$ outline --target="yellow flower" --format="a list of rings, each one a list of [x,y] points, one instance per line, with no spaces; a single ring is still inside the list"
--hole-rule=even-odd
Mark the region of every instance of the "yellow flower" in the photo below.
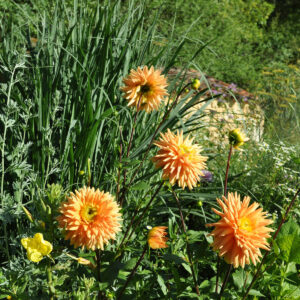
[[[61,203],[60,211],[61,215],[57,219],[61,228],[65,229],[65,239],[70,241],[75,247],[75,248],[80,247],[94,250],[99,249],[103,250],[105,244],[107,244],[110,239],[115,239],[116,233],[120,231],[121,225],[120,223],[121,219],[120,209],[113,196],[98,189],[88,187],[84,187],[73,193],[66,199],[69,201]]]
[[[154,110],[158,110],[160,104],[164,97],[164,96],[168,95],[166,88],[167,84],[165,77],[162,75],[160,70],[154,70],[153,65],[149,70],[146,65],[142,70],[139,66],[137,70],[131,70],[130,74],[125,78],[123,80],[125,86],[121,87],[121,90],[125,93],[124,98],[128,100],[128,106],[133,106],[138,107],[138,111],[143,110],[150,112]]]
[[[240,130],[238,127],[237,129],[231,130],[229,133],[229,142],[235,149],[239,149],[239,147],[243,145],[246,140],[247,140],[245,136]]]
[[[27,251],[27,255],[28,259],[34,262],[38,262],[44,258],[42,257],[49,255],[53,248],[51,243],[43,239],[43,234],[41,233],[36,233],[33,238],[29,238],[29,237],[21,239],[21,243],[23,246]]]
[[[182,131],[175,134],[169,130],[164,134],[161,133],[161,139],[153,143],[160,148],[156,156],[151,159],[157,168],[163,167],[163,180],[169,179],[172,186],[177,182],[180,187],[184,188],[187,186],[190,190],[197,186],[197,182],[203,174],[202,170],[206,168],[206,163],[207,157],[200,155],[201,147],[196,144],[193,144],[193,139],[189,139],[189,137],[184,138]]]
[[[265,226],[272,224],[273,221],[265,218],[266,212],[262,212],[262,208],[258,208],[259,204],[255,202],[249,206],[250,201],[250,197],[246,196],[241,203],[240,196],[236,193],[229,193],[226,199],[223,195],[223,201],[216,199],[223,212],[221,212],[213,208],[212,210],[222,218],[215,223],[207,224],[205,225],[209,227],[215,227],[210,236],[215,237],[212,246],[214,251],[219,251],[219,256],[224,257],[226,262],[233,265],[236,268],[240,266],[244,268],[245,264],[250,264],[250,259],[255,266],[261,256],[260,248],[269,251],[267,239],[271,236],[268,234],[274,230]]]
[[[153,227],[148,233],[148,238],[147,238],[150,248],[154,249],[167,248],[168,246],[166,243],[168,239],[166,236],[168,232],[164,231],[168,228],[165,226],[155,226],[157,227]]]

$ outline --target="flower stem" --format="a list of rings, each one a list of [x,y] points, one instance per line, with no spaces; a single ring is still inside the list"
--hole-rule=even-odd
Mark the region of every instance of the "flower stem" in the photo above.
[[[230,264],[227,271],[224,281],[222,285],[219,297],[221,300],[222,295],[224,291],[229,278],[230,274],[232,270],[232,264]]]
[[[121,169],[121,165],[123,152],[122,135],[122,131],[120,127],[120,147],[119,162],[117,182],[116,200],[117,202],[119,201],[120,187],[120,183]]]
[[[129,183],[129,185],[131,185],[138,172],[142,166],[145,160],[146,159],[151,147],[158,132],[161,127],[168,117],[173,108],[175,107],[177,103],[180,96],[191,83],[188,83],[181,89],[175,100],[172,104],[170,108],[165,114],[162,120],[159,124],[155,131],[149,144],[146,151],[144,156],[142,160],[138,166],[131,179]]]
[[[126,158],[130,157],[129,156],[130,151],[132,143],[133,137],[135,131],[137,116],[139,111],[140,103],[141,100],[143,95],[141,94],[138,101],[137,108],[135,115],[133,124],[129,141],[127,149]],[[126,181],[127,169],[124,170],[123,179],[123,190],[122,194],[120,198],[120,206],[122,206],[124,201],[126,190]]]
[[[228,155],[226,170],[224,184],[224,195],[226,198],[227,194],[227,188],[228,178],[230,163],[230,161],[232,153],[232,150],[233,148],[231,144],[230,147]],[[218,255],[217,262],[217,266],[216,283],[215,292],[218,293],[219,276],[220,262],[220,258]]]
[[[200,294],[198,286],[193,263],[192,258],[189,247],[188,239],[187,235],[186,226],[184,220],[180,203],[179,199],[172,187],[171,186],[171,191],[173,195],[176,200],[178,207],[180,215],[182,226],[182,228],[185,234],[187,249],[187,253],[191,267],[192,275],[194,283],[195,288],[197,295],[201,295]]]
[[[228,155],[227,164],[225,177],[224,186],[224,195],[226,198],[227,194],[227,190],[228,176],[230,164],[231,154],[232,156],[232,150],[233,148],[231,144],[230,147]]]
[[[101,264],[101,254],[100,249],[96,249],[96,271],[97,279],[100,284],[101,280],[101,276],[100,274]],[[102,292],[99,286],[98,297],[97,295],[97,300],[101,300],[102,298]]]
[[[158,187],[155,192],[152,196],[148,203],[144,209],[141,215],[134,225],[129,236],[128,237],[126,242],[124,246],[125,247],[127,243],[130,239],[133,233],[142,220],[142,219],[147,211],[160,190],[164,183],[164,181],[162,181]],[[134,220],[139,211],[140,210],[135,210],[135,212],[131,220],[131,222],[121,242],[117,251],[118,252],[121,248],[129,232],[129,229],[132,227],[133,223]]]
[[[296,200],[298,195],[300,192],[300,187],[295,194],[283,217],[270,243],[270,247],[272,247],[273,243],[273,242],[276,238],[283,224],[286,220],[289,213]],[[269,253],[269,251],[266,251],[263,257],[249,286],[247,289],[246,293],[244,294],[243,299],[244,300],[247,298],[249,292],[256,280],[258,276],[264,262],[266,258]]]
[[[49,290],[50,298],[50,300],[54,300],[56,298],[55,295],[55,289],[53,285],[52,276],[51,262],[49,262],[49,265],[47,267],[47,278]]]
[[[147,248],[148,244],[146,244],[140,257],[135,266],[128,277],[122,289],[117,297],[117,300],[121,299],[122,296],[125,290],[129,283],[129,282],[135,273],[137,269],[144,257],[148,247]]]

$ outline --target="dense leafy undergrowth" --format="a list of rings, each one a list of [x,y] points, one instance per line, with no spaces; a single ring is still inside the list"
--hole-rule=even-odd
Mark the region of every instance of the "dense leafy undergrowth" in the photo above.
[[[229,143],[227,137],[219,141],[210,141],[203,131],[209,124],[203,122],[206,107],[220,95],[208,94],[209,89],[198,89],[197,81],[187,83],[184,79],[185,70],[192,66],[193,60],[202,53],[203,45],[188,58],[186,65],[173,80],[168,78],[168,71],[176,62],[185,40],[173,42],[172,35],[162,46],[156,38],[156,23],[159,15],[150,14],[141,3],[129,2],[126,15],[120,2],[105,4],[82,1],[39,1],[30,5],[7,2],[1,19],[0,80],[1,184],[0,299],[217,299],[221,295],[226,299],[258,298],[277,299],[300,299],[299,280],[299,201],[296,194],[299,187],[300,147],[268,139],[257,142],[250,140],[232,151],[228,176],[226,172],[228,152],[236,142]],[[222,197],[227,182],[227,191],[251,196],[251,203],[258,202],[273,223],[269,228],[281,229],[275,239],[263,240],[263,234],[257,236],[262,244],[269,243],[271,249],[261,265],[251,263],[231,269],[227,284],[225,280],[229,265],[210,246],[214,238],[208,235],[212,230],[204,225],[221,219],[211,209],[222,210],[215,199]],[[115,223],[106,223],[90,235],[116,230],[116,239],[107,241],[103,250],[74,248],[57,218],[62,212],[61,204],[71,192],[79,191],[86,185],[113,195],[120,208],[121,220],[119,233]],[[178,155],[185,155],[189,161],[196,155],[195,141],[201,146],[202,163],[206,160],[208,173],[199,172],[201,179],[193,189],[183,188],[178,179],[175,185],[170,184],[172,170],[162,181],[162,170],[155,168],[151,158],[158,155],[158,144],[152,142],[161,138],[159,133],[167,134],[168,129],[176,135],[177,130],[196,139],[192,146],[187,140],[179,142]],[[146,81],[137,92],[136,106],[130,107],[120,88],[124,86],[123,79],[134,69],[152,66],[167,78],[167,93],[158,110],[137,112],[136,108],[152,99]],[[154,243],[157,249],[150,242],[150,227],[167,226],[168,242],[155,236]],[[90,222],[97,214],[92,205],[80,213],[81,219]],[[241,219],[243,235],[252,230],[248,219]],[[186,88],[190,89],[181,101],[177,101]],[[192,116],[189,110],[197,105],[199,109]],[[182,177],[184,182],[193,181],[192,177]],[[79,244],[86,245],[90,242],[79,239]],[[189,165],[190,171],[199,162]],[[173,167],[178,169],[180,158]],[[166,151],[172,148],[167,143]]]

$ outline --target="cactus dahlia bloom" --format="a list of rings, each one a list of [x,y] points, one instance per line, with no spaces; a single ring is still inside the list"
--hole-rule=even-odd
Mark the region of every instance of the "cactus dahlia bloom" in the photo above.
[[[107,244],[110,239],[115,239],[116,233],[120,231],[121,214],[119,212],[120,208],[109,193],[105,193],[97,189],[87,187],[83,187],[74,193],[70,193],[70,197],[66,197],[68,201],[61,204],[60,211],[61,215],[57,218],[60,227],[65,229],[65,239],[75,246],[75,248],[80,247],[94,250],[99,249],[104,250],[104,244]]]
[[[156,226],[158,227],[154,227],[150,230],[149,231],[147,240],[148,240],[149,247],[153,249],[167,248],[168,246],[166,243],[168,239],[166,236],[168,232],[164,231],[168,228],[165,226]]]
[[[269,245],[266,239],[270,237],[269,233],[274,230],[265,226],[272,224],[273,221],[265,218],[266,212],[262,212],[262,208],[258,208],[259,204],[255,202],[249,207],[250,197],[246,196],[241,203],[239,194],[229,193],[227,198],[223,197],[223,201],[217,199],[218,204],[222,208],[223,212],[211,209],[222,218],[217,223],[206,224],[206,226],[214,226],[214,229],[210,235],[214,238],[212,245],[214,251],[219,251],[219,256],[224,258],[227,263],[231,264],[236,268],[240,266],[244,268],[245,264],[250,264],[250,259],[255,266],[260,257],[262,256],[259,248],[269,250],[268,245]]]
[[[170,183],[173,185],[177,182],[180,187],[184,188],[187,186],[190,190],[195,187],[203,174],[202,170],[206,168],[206,163],[207,157],[200,155],[201,147],[193,143],[193,138],[189,140],[189,136],[184,139],[182,131],[175,134],[169,130],[164,134],[161,133],[161,139],[153,143],[160,148],[156,155],[151,159],[157,168],[163,167],[163,179],[165,180],[169,179]]]
[[[133,106],[137,107],[138,111],[143,110],[150,112],[154,110],[158,110],[160,103],[164,96],[168,95],[166,89],[165,89],[167,85],[166,78],[162,75],[160,70],[154,70],[153,65],[149,70],[146,65],[142,70],[139,66],[137,70],[131,70],[130,74],[125,78],[123,80],[125,86],[121,87],[121,90],[125,93],[124,98],[128,100],[128,106]]]

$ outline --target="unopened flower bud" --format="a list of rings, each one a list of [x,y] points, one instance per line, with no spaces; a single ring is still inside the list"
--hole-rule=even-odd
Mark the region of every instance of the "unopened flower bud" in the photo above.
[[[33,218],[30,212],[22,205],[22,208],[26,215],[29,221],[33,223]]]
[[[243,145],[246,140],[245,136],[242,132],[241,133],[239,128],[238,128],[229,132],[229,141],[232,146],[236,149],[240,149],[238,148]]]
[[[192,80],[192,86],[191,84],[192,89],[197,90],[199,89],[200,85],[201,85],[200,80],[195,78],[195,79]]]

